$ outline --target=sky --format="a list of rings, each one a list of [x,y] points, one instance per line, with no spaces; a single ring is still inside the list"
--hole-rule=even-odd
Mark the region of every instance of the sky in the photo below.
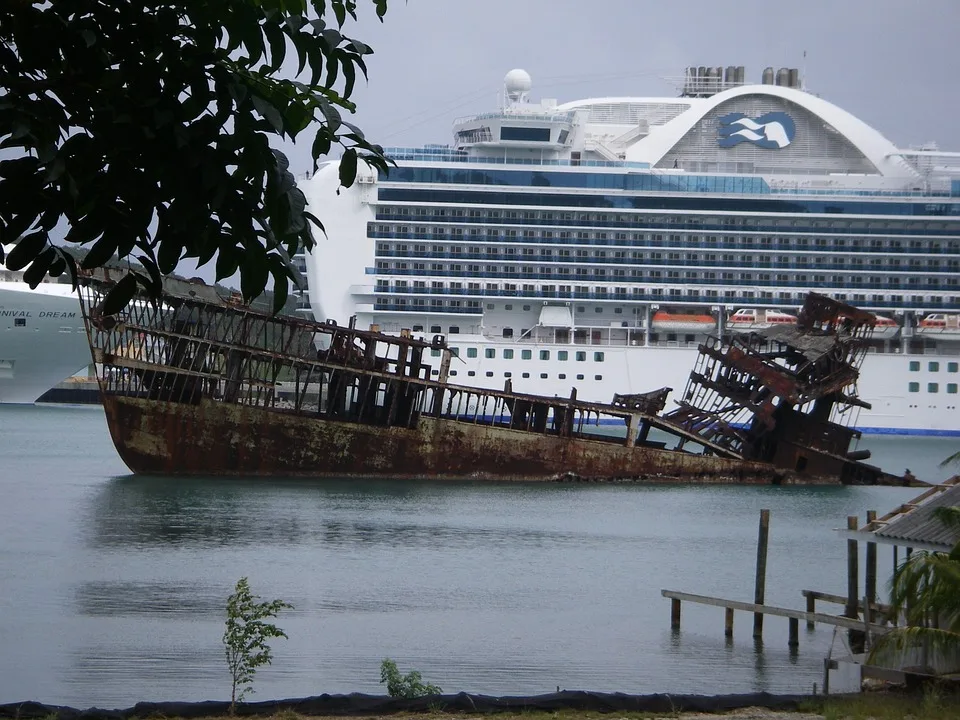
[[[355,120],[371,140],[387,147],[449,142],[454,118],[495,108],[504,75],[516,66],[533,75],[532,99],[556,98],[561,102],[589,97],[675,95],[676,88],[664,78],[680,77],[687,65],[745,65],[747,81],[759,81],[763,67],[799,67],[809,90],[851,112],[901,147],[936,141],[942,149],[960,151],[960,51],[955,41],[960,22],[960,0],[792,0],[657,0],[391,0],[383,23],[378,23],[369,0],[359,0],[364,10],[358,23],[345,27],[345,33],[371,45],[376,52],[368,61],[370,82],[357,88]],[[295,172],[309,170],[308,141],[288,149]]]

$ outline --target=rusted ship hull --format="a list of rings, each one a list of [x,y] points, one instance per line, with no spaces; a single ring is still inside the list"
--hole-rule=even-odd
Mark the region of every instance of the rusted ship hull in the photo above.
[[[114,282],[109,276],[89,280],[79,294],[110,432],[121,458],[134,472],[156,474],[416,478],[548,481],[562,479],[764,484],[875,484],[893,480],[879,469],[859,462],[847,454],[854,432],[828,420],[833,405],[858,401],[846,391],[856,379],[862,335],[873,317],[825,299],[810,299],[806,325],[785,336],[706,343],[676,410],[662,415],[671,388],[632,395],[615,395],[609,404],[578,401],[575,387],[567,399],[514,393],[509,379],[502,391],[449,384],[451,352],[441,335],[427,340],[287,317],[269,316],[199,283],[167,280],[161,302],[142,298],[108,316],[101,309]],[[622,428],[617,436],[596,430],[601,423]],[[280,398],[280,383],[294,391]]]
[[[598,439],[570,439],[490,426],[421,416],[416,428],[368,426],[246,406],[207,401],[192,404],[157,402],[142,398],[107,396],[103,401],[113,439],[124,462],[136,473],[154,474],[420,478],[536,481],[633,479],[654,482],[681,482],[758,484],[838,482],[837,478],[799,478],[765,464],[647,447],[630,447]]]

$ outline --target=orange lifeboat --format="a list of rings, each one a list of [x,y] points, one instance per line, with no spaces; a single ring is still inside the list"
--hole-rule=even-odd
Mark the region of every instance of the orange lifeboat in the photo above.
[[[880,315],[876,315],[877,321],[872,334],[872,339],[889,339],[895,337],[900,331],[900,325],[893,319]]]
[[[707,334],[716,330],[716,320],[709,314],[688,314],[657,311],[651,321],[652,329],[659,332]]]

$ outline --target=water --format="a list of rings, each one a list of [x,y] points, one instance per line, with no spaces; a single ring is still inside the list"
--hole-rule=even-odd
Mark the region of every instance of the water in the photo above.
[[[296,605],[278,620],[291,639],[274,643],[275,663],[257,676],[255,700],[351,691],[380,693],[379,662],[387,656],[447,690],[503,694],[548,692],[561,688],[632,692],[806,692],[818,681],[832,629],[802,630],[799,653],[787,649],[787,621],[768,617],[763,646],[753,644],[750,615],[737,613],[734,641],[724,641],[722,609],[685,605],[682,632],[672,633],[662,587],[751,601],[759,509],[772,509],[766,601],[802,609],[802,588],[845,593],[845,542],[831,530],[844,525],[846,515],[889,509],[919,492],[900,488],[772,488],[304,481],[139,479],[128,474],[111,445],[100,408],[0,407],[0,703],[31,699],[75,705],[124,706],[140,700],[225,699],[230,691],[221,642],[224,602],[238,577],[248,575],[255,592]],[[955,440],[868,438],[878,464],[900,472],[906,466],[923,479],[946,478],[936,462],[955,451]],[[880,547],[881,576],[888,575],[892,553]]]

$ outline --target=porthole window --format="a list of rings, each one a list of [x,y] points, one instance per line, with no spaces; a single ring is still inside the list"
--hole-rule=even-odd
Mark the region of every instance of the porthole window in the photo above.
[[[467,373],[469,377],[475,377],[476,373],[476,372],[472,370]]]
[[[558,375],[558,379],[563,380],[565,380],[567,375],[562,373]]]
[[[582,374],[577,374],[576,377],[577,380],[584,380],[584,375]]]
[[[505,378],[510,378],[512,377],[512,373],[510,371],[507,371],[503,373]]]
[[[451,370],[449,374],[451,375],[449,376],[457,376],[458,372],[459,371],[453,370]]]
[[[488,371],[484,374],[486,374],[486,377],[493,377],[494,373],[492,371]]]
[[[526,372],[522,373],[522,378],[527,379],[529,379],[530,375],[530,373],[529,372]]]
[[[597,382],[598,381],[602,380],[602,375],[595,375],[594,378]]]
[[[908,391],[911,393],[918,393],[919,391],[919,383],[917,382],[910,382],[908,386]]]
[[[540,376],[541,379],[546,379],[548,378],[548,374],[546,373],[541,373]]]

